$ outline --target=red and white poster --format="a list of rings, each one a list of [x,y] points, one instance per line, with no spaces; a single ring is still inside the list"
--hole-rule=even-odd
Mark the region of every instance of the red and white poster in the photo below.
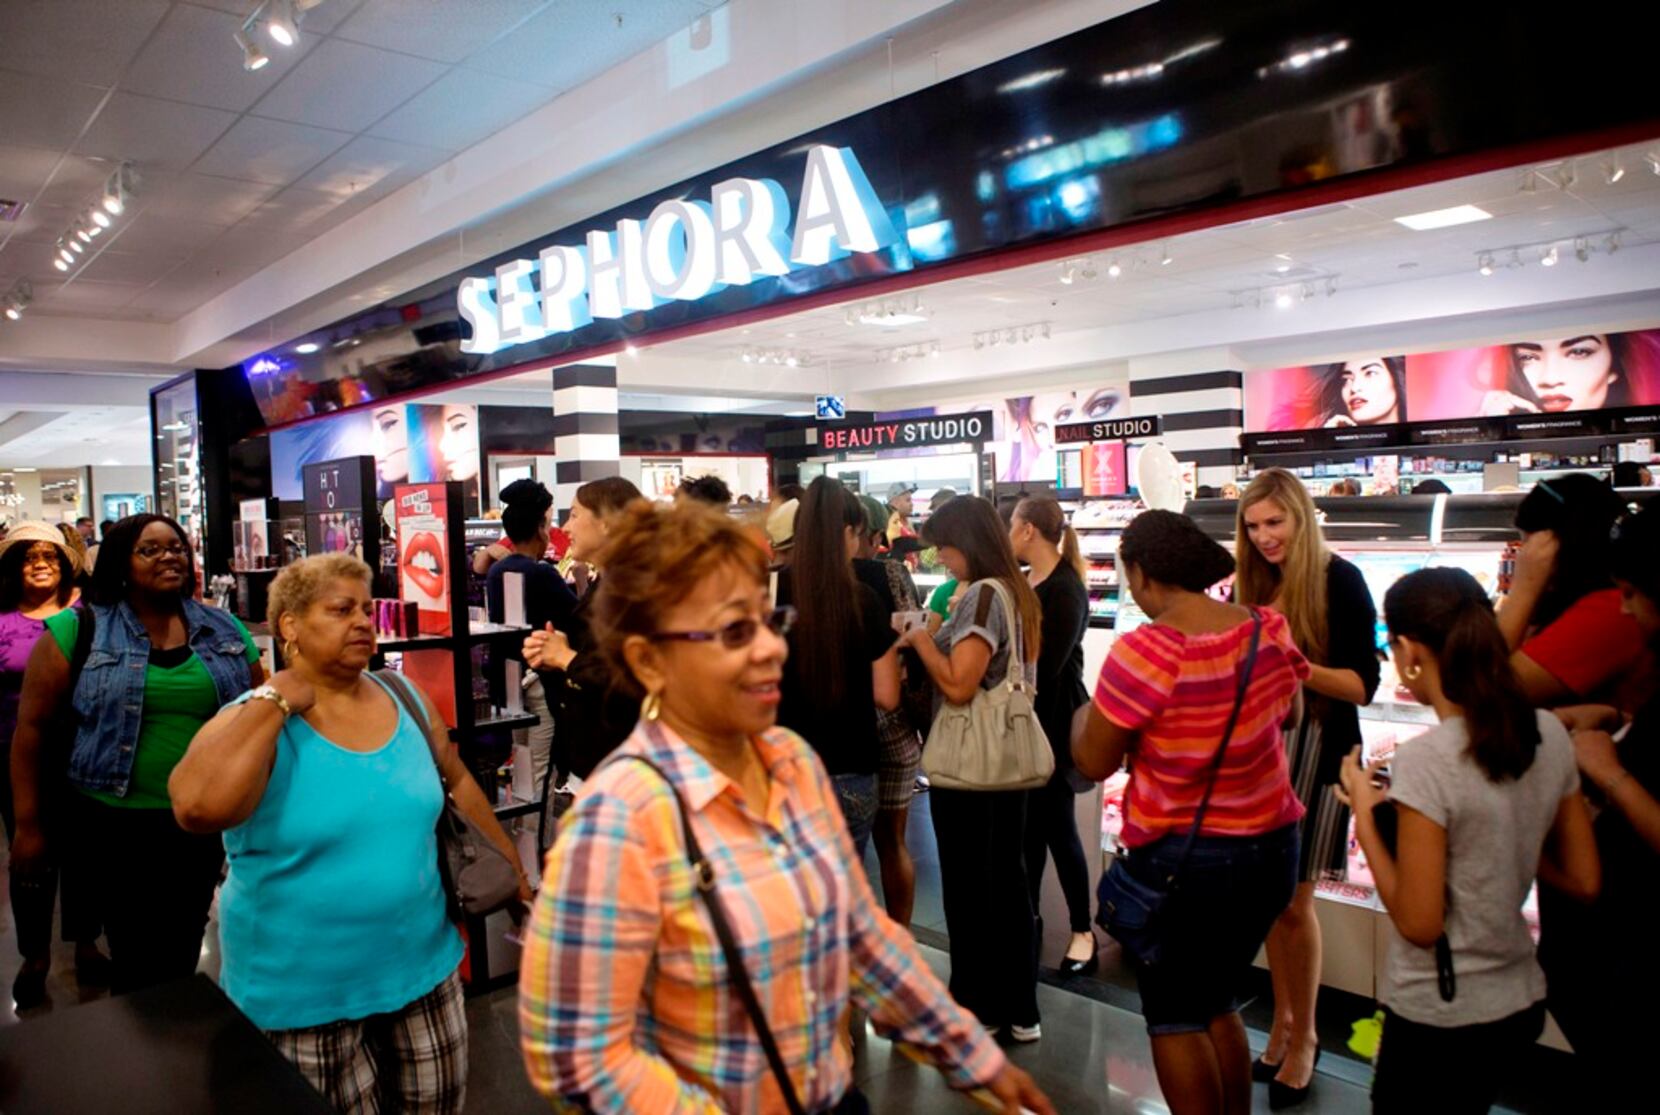
[[[450,563],[446,548],[448,521],[446,485],[442,483],[397,485],[394,490],[400,597],[417,605],[420,630],[423,634],[447,635],[451,633]]]
[[[1128,492],[1126,461],[1126,444],[1122,441],[1093,443],[1085,447],[1083,460],[1084,482],[1084,494],[1089,497],[1122,495]]]

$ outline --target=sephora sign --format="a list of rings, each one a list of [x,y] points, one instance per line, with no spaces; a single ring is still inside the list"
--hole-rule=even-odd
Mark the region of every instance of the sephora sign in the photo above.
[[[472,326],[472,338],[462,341],[463,352],[485,354],[579,328],[600,319],[649,310],[670,300],[695,301],[722,289],[825,264],[852,254],[881,251],[899,238],[852,149],[818,145],[809,149],[795,213],[783,188],[775,180],[735,178],[713,185],[708,200],[664,200],[645,220],[619,219],[614,229],[587,231],[584,244],[545,247],[536,259],[517,259],[498,267],[493,275],[462,279],[457,294],[459,314]]]

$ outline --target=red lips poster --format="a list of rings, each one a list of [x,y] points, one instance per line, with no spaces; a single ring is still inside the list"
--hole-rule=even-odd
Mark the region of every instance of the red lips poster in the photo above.
[[[394,491],[400,594],[403,599],[417,604],[421,633],[444,635],[451,634],[449,562],[445,550],[447,531],[446,486],[442,483],[397,486]]]

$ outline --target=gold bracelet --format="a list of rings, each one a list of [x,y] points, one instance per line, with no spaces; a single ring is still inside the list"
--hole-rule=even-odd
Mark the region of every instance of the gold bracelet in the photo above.
[[[268,700],[276,706],[285,720],[292,716],[293,710],[286,698],[272,684],[265,684],[250,692],[249,700]]]

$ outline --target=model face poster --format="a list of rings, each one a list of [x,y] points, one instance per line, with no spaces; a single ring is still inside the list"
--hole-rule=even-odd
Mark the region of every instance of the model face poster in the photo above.
[[[378,495],[389,499],[396,484],[457,480],[463,482],[466,505],[476,507],[480,467],[480,448],[477,407],[463,404],[417,404],[387,403],[370,408],[370,450],[377,460]]]
[[[1618,407],[1660,405],[1660,330],[1605,334],[1556,329],[1502,344],[1402,356],[1364,351],[1330,363],[1249,373],[1245,377],[1246,430],[1262,432],[1591,411]]]
[[[1015,483],[1031,480],[1055,481],[1059,466],[1055,443],[1055,428],[1060,425],[1125,417],[1131,413],[1128,383],[1103,381],[1022,396],[989,399],[981,397],[943,402],[933,407],[908,409],[878,416],[884,418],[906,418],[985,411],[995,414],[994,439],[983,442],[983,451],[994,455],[998,465],[997,481]],[[895,455],[926,454],[933,450],[901,451]]]
[[[425,634],[447,635],[451,633],[449,561],[446,549],[448,530],[446,487],[443,483],[398,486],[394,490],[400,595],[403,600],[417,603],[420,631]]]

